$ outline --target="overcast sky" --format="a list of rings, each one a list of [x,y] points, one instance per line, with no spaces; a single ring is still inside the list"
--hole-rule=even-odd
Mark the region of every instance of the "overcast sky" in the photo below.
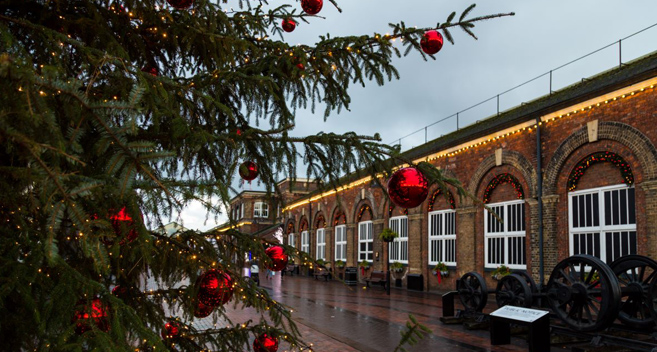
[[[375,82],[363,88],[354,84],[350,92],[352,99],[350,110],[330,116],[324,123],[322,108],[314,115],[309,111],[297,112],[295,135],[315,134],[320,131],[342,133],[350,131],[366,135],[380,134],[384,143],[397,143],[399,139],[417,130],[423,131],[401,141],[403,151],[425,142],[424,127],[487,99],[657,23],[657,0],[554,0],[548,1],[498,0],[479,2],[470,16],[479,16],[497,13],[516,12],[515,16],[477,23],[474,32],[480,38],[476,41],[458,29],[453,30],[455,46],[447,42],[435,59],[424,62],[418,52],[394,61],[402,78],[379,87]],[[474,1],[455,0],[337,0],[344,12],[340,13],[328,0],[324,0],[324,7],[319,15],[326,18],[311,18],[309,24],[300,23],[293,33],[286,34],[285,40],[290,43],[314,44],[319,36],[328,33],[333,36],[385,33],[391,31],[387,23],[404,21],[407,26],[428,27],[444,21],[452,10],[459,14]],[[558,89],[618,65],[618,44],[553,72],[553,89]],[[549,93],[549,80],[546,76],[500,97],[501,111]],[[622,61],[627,61],[657,50],[657,26],[622,42]],[[199,207],[192,206],[181,215],[186,228],[205,230],[224,222],[226,217],[222,215],[216,223],[212,217],[204,224],[205,214]],[[496,113],[496,101],[491,101],[459,115],[461,128]],[[451,119],[428,128],[427,132],[429,141],[456,128],[455,120]],[[248,185],[241,189],[256,189],[258,184]]]

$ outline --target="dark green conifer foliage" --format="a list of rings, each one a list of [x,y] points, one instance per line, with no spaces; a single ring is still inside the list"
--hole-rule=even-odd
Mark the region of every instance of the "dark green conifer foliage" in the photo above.
[[[418,43],[425,30],[392,24],[392,35],[377,34],[347,37],[321,37],[315,46],[292,46],[282,40],[281,19],[286,18],[311,22],[321,20],[301,13],[298,2],[232,1],[196,0],[190,10],[176,10],[160,0],[1,0],[0,5],[0,337],[3,351],[162,350],[171,347],[158,334],[170,316],[189,322],[194,311],[196,292],[193,283],[208,268],[220,268],[236,279],[236,294],[230,304],[255,307],[263,313],[244,326],[228,323],[210,331],[196,331],[192,325],[184,328],[185,336],[175,341],[179,350],[247,350],[255,337],[266,331],[286,337],[289,343],[304,346],[287,309],[270,299],[267,292],[240,278],[241,263],[232,263],[249,251],[264,258],[262,242],[234,231],[219,234],[188,232],[172,239],[147,231],[145,224],[153,228],[193,200],[202,200],[212,217],[231,196],[231,182],[241,162],[248,159],[258,163],[260,182],[272,193],[280,176],[293,177],[299,155],[308,166],[308,177],[318,177],[335,186],[344,171],[360,167],[371,174],[386,172],[400,160],[396,149],[379,143],[379,137],[326,133],[300,138],[290,136],[296,109],[325,105],[324,116],[350,106],[349,84],[383,83],[398,76],[390,58],[401,55],[400,46],[424,56]],[[106,305],[108,332],[94,323],[85,334],[76,334],[75,312],[96,296]],[[453,14],[435,26],[452,42],[448,28],[460,27],[471,36],[474,22],[501,16],[470,17],[470,6],[455,23]],[[124,207],[134,220],[139,236],[133,241],[126,240],[130,226],[114,227],[108,218]],[[139,292],[146,274],[162,283],[159,290]],[[116,284],[128,289],[119,298],[109,292]],[[441,174],[433,169],[431,179],[444,185]],[[219,322],[226,317],[220,307],[213,312]],[[403,44],[390,43],[392,38],[404,38]],[[212,195],[219,203],[206,202]]]

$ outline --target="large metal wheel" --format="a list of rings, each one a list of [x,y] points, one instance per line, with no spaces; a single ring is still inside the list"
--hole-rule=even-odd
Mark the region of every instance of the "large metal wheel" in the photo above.
[[[576,331],[599,331],[611,324],[617,317],[619,310],[621,293],[617,279],[610,267],[596,257],[585,255],[575,255],[564,260],[557,264],[553,271],[547,284],[547,298],[549,306],[560,319],[572,329]]]
[[[650,292],[652,283],[657,276],[657,261],[647,257],[638,255],[627,255],[615,260],[610,266],[618,280],[621,290],[621,300],[618,318],[623,324],[640,329],[650,328],[655,325],[655,315],[653,303],[654,298]]]
[[[528,284],[530,288],[532,293],[538,293],[538,289],[536,284],[531,275],[525,271],[516,271],[512,274],[517,274],[524,278],[526,283]]]
[[[481,312],[487,303],[488,295],[488,290],[484,278],[479,274],[475,272],[468,272],[461,277],[457,282],[457,289],[460,301],[466,310],[471,311]]]
[[[532,306],[533,296],[530,286],[526,283],[526,278],[520,275],[514,273],[506,276],[499,280],[495,294],[496,300],[498,307],[502,307],[506,305],[509,305],[528,308]]]

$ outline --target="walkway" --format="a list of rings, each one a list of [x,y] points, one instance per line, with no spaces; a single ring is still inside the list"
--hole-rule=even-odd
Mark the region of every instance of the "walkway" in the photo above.
[[[273,279],[266,279],[262,273],[260,282],[262,286],[269,289],[273,298],[294,308],[293,316],[306,342],[313,343],[313,350],[319,352],[350,351],[376,352],[393,350],[400,340],[400,332],[408,320],[409,314],[413,314],[418,320],[434,332],[422,340],[414,347],[404,346],[410,351],[527,351],[527,344],[523,339],[514,338],[511,345],[499,346],[491,346],[488,331],[473,331],[465,330],[462,325],[446,325],[440,322],[439,318],[442,314],[441,296],[435,293],[419,292],[393,288],[389,297],[381,287],[365,288],[363,284],[356,286],[345,286],[337,281],[314,280],[311,276],[280,276],[278,272]],[[248,319],[249,311],[234,311],[229,313],[233,322],[239,322],[241,318]],[[282,345],[279,351],[284,351],[290,347]]]

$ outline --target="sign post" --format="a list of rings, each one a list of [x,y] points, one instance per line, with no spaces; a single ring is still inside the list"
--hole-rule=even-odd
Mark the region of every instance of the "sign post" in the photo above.
[[[507,305],[498,309],[490,314],[490,336],[492,345],[500,345],[509,344],[511,334],[510,323],[529,326],[529,335],[528,337],[529,351],[536,352],[550,352],[550,328],[548,312],[541,310],[511,306]]]

